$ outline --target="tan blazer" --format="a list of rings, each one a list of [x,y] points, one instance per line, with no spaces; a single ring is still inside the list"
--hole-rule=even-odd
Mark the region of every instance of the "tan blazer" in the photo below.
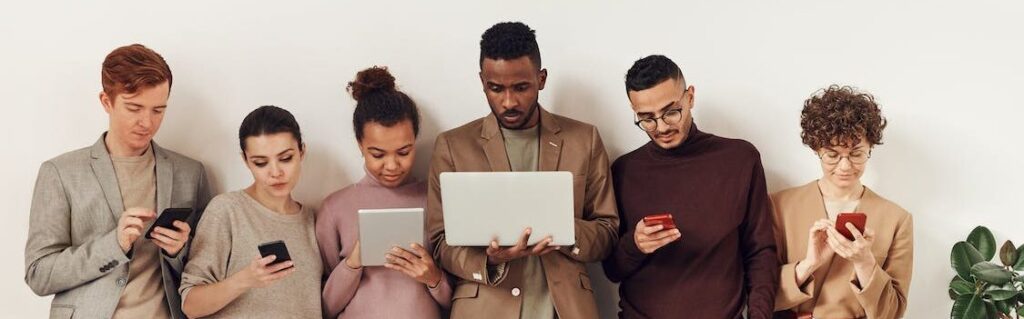
[[[873,229],[875,234],[872,250],[877,262],[869,283],[861,283],[857,280],[851,263],[837,255],[832,258],[831,265],[823,267],[813,273],[811,278],[801,288],[796,281],[795,264],[805,257],[808,239],[808,231],[815,221],[826,217],[824,202],[816,181],[803,186],[787,189],[772,195],[775,223],[775,231],[781,267],[780,287],[776,297],[775,307],[776,311],[790,309],[797,312],[812,312],[816,318],[855,318],[886,319],[902,317],[906,309],[912,269],[913,253],[913,224],[911,215],[901,207],[866,188],[857,210],[867,215],[866,228]]]
[[[617,238],[618,220],[610,176],[609,161],[597,129],[591,125],[549,113],[541,108],[539,171],[568,171],[573,173],[576,245],[541,257],[550,293],[559,318],[598,318],[597,310],[585,263],[602,261],[609,253]],[[522,275],[525,258],[509,263],[505,278],[494,286],[488,286],[485,249],[481,247],[456,247],[446,245],[439,179],[439,173],[454,171],[511,171],[498,122],[491,114],[457,128],[440,134],[436,140],[428,181],[427,233],[434,248],[434,256],[446,270],[459,279],[453,294],[452,318],[520,318]]]
[[[116,226],[121,213],[125,210],[111,159],[104,142],[105,133],[94,145],[61,155],[42,164],[37,178],[31,206],[28,236],[25,251],[25,282],[39,296],[54,295],[49,318],[110,318],[118,304],[129,275],[129,259],[121,250],[117,242]],[[203,165],[199,162],[161,147],[152,142],[156,162],[157,214],[170,207],[189,207],[196,210],[189,220],[193,230],[211,196]],[[160,264],[165,294],[172,318],[185,318],[180,309],[180,297],[177,291],[181,272],[189,252],[188,243],[176,257],[170,257],[162,253]]]

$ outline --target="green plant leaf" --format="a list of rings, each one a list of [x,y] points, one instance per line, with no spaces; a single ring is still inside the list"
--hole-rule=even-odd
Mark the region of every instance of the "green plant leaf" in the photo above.
[[[993,303],[996,311],[1003,314],[1009,314],[1011,313],[1011,309],[1008,303],[1004,301],[996,301]]]
[[[1003,265],[1008,266],[1014,266],[1017,260],[1017,250],[1012,241],[1008,240],[1003,244],[1000,250],[1000,259]]]
[[[956,296],[966,295],[974,293],[975,287],[974,283],[969,281],[965,280],[957,275],[953,277],[949,285],[950,290],[956,295],[951,296],[954,297],[954,301]]]
[[[951,313],[951,319],[986,319],[987,315],[987,310],[981,297],[977,295],[964,295],[957,298],[953,305]]]
[[[951,266],[961,278],[969,282],[973,282],[974,280],[971,275],[970,268],[977,263],[984,261],[980,252],[972,245],[966,242],[962,241],[956,243],[953,247],[951,253]]]
[[[996,245],[994,237],[990,230],[983,226],[978,226],[970,233],[967,239],[967,242],[973,245],[981,254],[984,261],[989,261],[994,257],[996,249]]]
[[[1017,259],[1015,264],[1013,268],[1018,271],[1024,271],[1024,245],[1021,245],[1017,250]]]
[[[1008,282],[1003,285],[999,286],[990,286],[984,291],[984,295],[995,301],[1007,301],[1014,302],[1016,301],[1015,297],[1016,297],[1018,293],[1015,287],[1013,282]],[[1006,313],[1009,311],[1004,311],[1000,310],[1004,313]]]
[[[1013,273],[994,263],[990,262],[980,262],[971,267],[971,273],[977,279],[993,285],[1000,286],[1004,285],[1012,279]]]

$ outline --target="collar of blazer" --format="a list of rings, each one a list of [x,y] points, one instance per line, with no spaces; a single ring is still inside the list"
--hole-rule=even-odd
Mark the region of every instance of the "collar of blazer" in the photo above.
[[[91,148],[92,168],[94,174],[101,187],[115,222],[119,219],[121,214],[125,209],[111,158],[105,144],[106,131]],[[168,156],[167,151],[158,146],[155,142],[150,141],[155,159],[157,191],[157,205],[156,210],[157,214],[170,205],[171,193],[173,182],[173,165]]]
[[[562,139],[559,135],[562,130],[557,118],[542,107],[539,107],[540,129],[539,171],[557,171],[562,148]],[[493,113],[485,117],[482,124],[481,132],[482,146],[487,157],[492,171],[511,171],[510,165],[499,125]]]

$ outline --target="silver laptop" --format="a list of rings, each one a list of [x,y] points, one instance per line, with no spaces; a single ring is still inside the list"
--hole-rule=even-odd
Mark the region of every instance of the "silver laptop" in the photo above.
[[[553,236],[553,245],[568,246],[575,244],[573,194],[573,177],[571,172],[445,172],[440,174],[440,181],[444,223],[447,244],[453,246],[487,246],[496,237],[501,246],[510,246],[516,244],[525,228],[532,227],[533,231],[528,243],[532,246],[548,235]]]
[[[358,215],[361,262],[363,266],[383,266],[386,261],[385,255],[396,245],[411,251],[410,244],[415,242],[423,246],[424,232],[424,208],[399,208],[395,209],[358,209]]]

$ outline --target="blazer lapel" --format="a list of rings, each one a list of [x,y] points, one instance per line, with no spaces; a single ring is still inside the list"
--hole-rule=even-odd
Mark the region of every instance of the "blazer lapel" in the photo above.
[[[500,133],[499,125],[493,115],[489,115],[484,119],[481,131],[481,144],[492,172],[506,172],[511,171],[511,166],[509,162],[502,135]]]
[[[557,171],[559,163],[562,146],[562,138],[558,135],[561,129],[553,115],[541,108],[540,118],[541,122],[539,153],[539,171]]]
[[[153,147],[154,155],[156,161],[155,165],[156,169],[156,180],[157,188],[156,192],[157,200],[156,212],[158,215],[165,209],[169,208],[173,183],[173,164],[169,159],[165,151],[152,141],[151,147]]]
[[[115,221],[119,220],[121,214],[124,210],[122,198],[111,158],[106,148],[104,140],[106,135],[105,132],[96,143],[91,148],[91,155],[92,159],[91,164],[94,174],[103,192],[111,213]]]

